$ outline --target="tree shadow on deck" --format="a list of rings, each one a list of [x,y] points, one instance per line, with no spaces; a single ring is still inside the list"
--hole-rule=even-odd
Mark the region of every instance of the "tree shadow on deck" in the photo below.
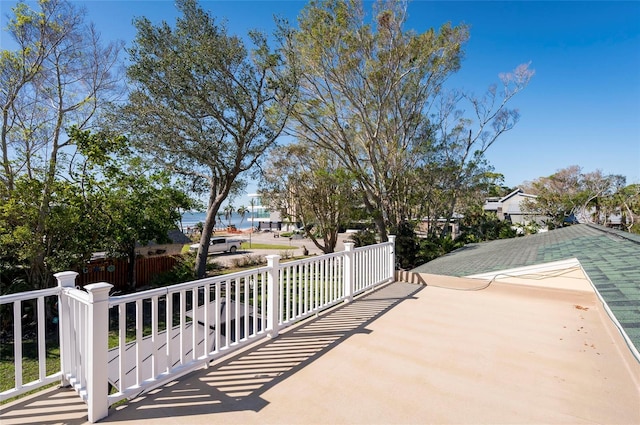
[[[371,333],[366,327],[401,302],[412,298],[425,286],[403,283],[393,283],[357,298],[354,302],[336,307],[315,318],[307,320],[281,333],[279,337],[262,342],[228,358],[213,362],[209,369],[196,371],[118,407],[110,409],[109,416],[100,422],[105,423],[170,417],[175,420],[195,415],[205,415],[225,412],[244,411],[258,412],[268,404],[262,394],[310,364],[353,335]]]

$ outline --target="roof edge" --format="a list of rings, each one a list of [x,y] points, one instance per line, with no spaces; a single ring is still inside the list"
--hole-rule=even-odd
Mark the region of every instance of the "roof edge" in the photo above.
[[[516,277],[525,275],[545,273],[576,267],[582,267],[578,259],[574,257],[569,259],[520,267],[489,272],[465,276],[466,278],[479,279],[487,279],[494,280],[500,277]]]
[[[591,228],[599,231],[605,233],[621,238],[633,243],[640,244],[640,235],[633,233],[611,228],[605,226],[587,222],[588,223],[579,223],[585,225]]]

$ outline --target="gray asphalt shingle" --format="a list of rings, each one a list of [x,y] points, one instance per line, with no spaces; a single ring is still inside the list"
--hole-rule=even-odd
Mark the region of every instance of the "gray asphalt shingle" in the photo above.
[[[573,258],[577,258],[585,271],[638,350],[640,350],[640,236],[598,226],[579,224],[543,233],[512,239],[507,239],[468,245],[416,268],[415,272],[455,276],[465,276],[520,267]]]

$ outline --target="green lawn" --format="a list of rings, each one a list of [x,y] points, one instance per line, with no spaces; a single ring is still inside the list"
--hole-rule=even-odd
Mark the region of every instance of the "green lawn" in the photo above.
[[[13,353],[14,348],[13,343],[3,343],[0,347],[0,391],[4,391],[13,388],[15,384],[14,377],[14,373],[15,369]],[[25,340],[23,343],[22,380],[24,384],[37,380],[39,376],[39,366],[37,352],[37,345],[35,340]],[[50,375],[60,371],[60,350],[57,344],[48,344],[46,356],[46,374]],[[0,403],[4,404],[15,399],[11,398]],[[31,391],[40,391],[42,388]]]
[[[241,245],[241,249],[245,250],[250,249],[266,249],[281,250],[296,249],[299,247],[290,245],[278,244],[273,244],[255,243],[243,242]]]

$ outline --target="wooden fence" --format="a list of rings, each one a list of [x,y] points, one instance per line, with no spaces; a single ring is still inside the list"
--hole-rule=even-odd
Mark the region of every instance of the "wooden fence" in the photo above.
[[[106,259],[91,262],[82,269],[78,271],[79,275],[76,281],[77,284],[83,287],[89,283],[106,282],[112,284],[116,290],[131,289],[128,280],[128,269],[129,263],[127,259]],[[136,289],[143,287],[149,284],[153,277],[161,273],[169,271],[175,266],[179,258],[175,256],[158,256],[160,257],[142,258],[136,259]]]

